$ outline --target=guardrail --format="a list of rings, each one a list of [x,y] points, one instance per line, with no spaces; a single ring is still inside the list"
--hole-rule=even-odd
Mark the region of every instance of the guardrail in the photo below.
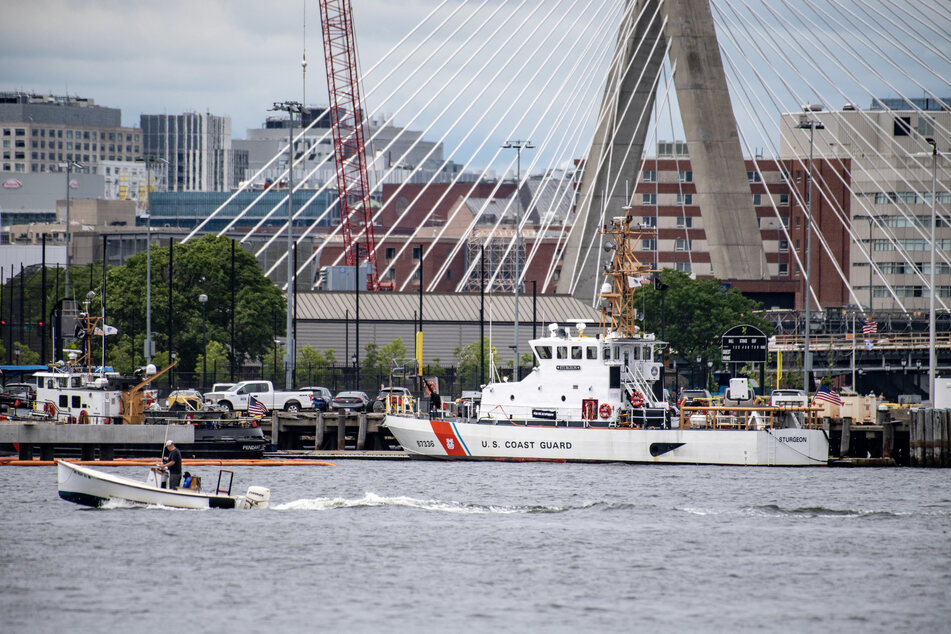
[[[818,407],[749,407],[693,406],[680,408],[680,428],[752,430],[779,427],[780,418],[784,419],[791,415],[796,417],[800,427],[811,429],[821,428],[819,415],[823,410]]]

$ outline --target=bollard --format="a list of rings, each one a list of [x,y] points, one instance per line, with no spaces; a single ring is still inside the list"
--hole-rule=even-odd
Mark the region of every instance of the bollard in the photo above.
[[[366,412],[361,412],[359,415],[359,424],[356,449],[363,450],[365,446],[367,430],[367,416]]]
[[[340,410],[337,415],[337,450],[345,450],[346,418],[347,420],[347,410]]]
[[[323,412],[318,412],[316,426],[315,435],[314,450],[317,451],[322,448],[325,431],[325,421]]]

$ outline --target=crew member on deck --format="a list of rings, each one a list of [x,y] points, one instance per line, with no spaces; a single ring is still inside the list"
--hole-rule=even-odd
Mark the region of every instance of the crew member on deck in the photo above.
[[[430,419],[432,420],[438,418],[441,407],[441,400],[436,387],[432,381],[425,381],[425,385],[430,397]]]
[[[182,459],[180,451],[175,445],[173,441],[169,439],[165,446],[169,451],[168,456],[161,462],[161,466],[168,468],[169,474],[169,480],[168,487],[171,489],[178,489],[181,482],[182,474]]]

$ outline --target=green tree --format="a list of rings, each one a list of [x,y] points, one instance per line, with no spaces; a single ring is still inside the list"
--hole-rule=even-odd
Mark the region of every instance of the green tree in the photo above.
[[[720,336],[730,328],[738,325],[747,324],[757,327],[768,336],[773,333],[772,324],[758,313],[760,305],[734,289],[725,289],[719,280],[692,279],[685,273],[671,269],[664,269],[659,276],[669,289],[665,291],[663,314],[666,324],[662,324],[661,292],[650,285],[643,285],[635,291],[628,309],[639,311],[644,331],[655,333],[660,339],[662,331],[673,352],[687,359],[693,359],[698,356],[705,360],[717,361],[720,357]]]
[[[453,352],[456,357],[459,377],[462,386],[477,386],[480,379],[480,346],[478,341],[475,341],[464,347],[457,346]],[[499,357],[497,349],[487,337],[481,341],[484,361],[484,373],[487,381],[489,380],[491,359]]]
[[[13,343],[15,359],[21,365],[36,365],[39,361],[39,354],[35,352],[19,341]]]
[[[207,341],[207,359],[206,370],[209,384],[217,382],[225,381],[230,378],[230,369],[228,361],[227,349],[224,344],[217,341]],[[203,356],[199,354],[196,361],[196,371],[200,373],[202,370],[202,362]]]

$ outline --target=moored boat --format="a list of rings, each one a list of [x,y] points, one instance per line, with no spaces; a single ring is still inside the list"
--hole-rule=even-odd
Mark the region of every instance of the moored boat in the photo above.
[[[193,489],[169,489],[162,486],[163,472],[157,468],[150,469],[147,480],[141,481],[105,472],[63,460],[57,460],[58,492],[62,499],[85,506],[98,507],[111,500],[120,500],[133,503],[188,509],[223,508],[267,508],[271,494],[267,488],[250,486],[244,496],[231,496],[231,480],[230,476],[224,491],[221,483],[223,473],[233,477],[233,472],[222,470],[219,474],[218,486],[213,494]]]
[[[548,336],[530,341],[536,365],[520,382],[494,382],[483,387],[476,415],[470,418],[437,416],[433,418],[398,412],[388,413],[384,424],[412,457],[452,459],[586,461],[744,465],[825,465],[828,460],[828,439],[811,408],[740,407],[700,409],[674,417],[659,380],[663,371],[662,353],[667,344],[637,329],[630,306],[631,282],[651,272],[632,257],[638,231],[630,227],[631,218],[615,219],[611,232],[617,250],[601,292],[601,322],[598,336],[587,336],[585,323],[576,321],[573,328],[551,324]]]

